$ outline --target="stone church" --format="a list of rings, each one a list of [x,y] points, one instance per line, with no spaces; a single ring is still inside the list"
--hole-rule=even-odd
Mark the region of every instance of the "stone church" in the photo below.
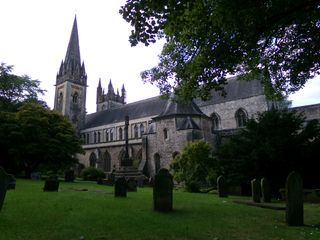
[[[96,112],[91,114],[86,114],[85,104],[86,100],[87,78],[84,62],[81,62],[77,24],[75,17],[65,58],[62,62],[56,77],[54,109],[66,116],[79,131],[83,142],[84,155],[79,156],[80,163],[99,168],[108,173],[120,167],[120,162],[125,156],[125,116],[129,117],[128,135],[129,151],[129,156],[133,161],[133,165],[150,178],[162,167],[167,168],[174,157],[181,152],[188,143],[198,139],[204,139],[213,145],[218,144],[226,137],[230,136],[239,128],[243,127],[248,119],[253,117],[259,112],[266,111],[272,107],[274,103],[267,100],[263,92],[263,88],[259,80],[247,81],[238,81],[234,78],[230,78],[225,88],[227,94],[224,98],[217,92],[212,92],[212,98],[208,101],[194,100],[191,104],[178,103],[172,95],[169,99],[164,99],[159,96],[131,103],[126,103],[126,91],[123,85],[120,93],[114,90],[111,79],[106,90],[102,86],[101,79],[97,87]],[[297,109],[302,112],[307,108],[309,118],[320,118],[320,104]]]

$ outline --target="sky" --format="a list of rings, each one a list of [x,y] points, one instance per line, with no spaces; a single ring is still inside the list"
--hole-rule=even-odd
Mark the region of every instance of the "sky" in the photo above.
[[[102,87],[107,88],[110,78],[115,89],[121,89],[123,83],[126,89],[128,103],[159,95],[159,90],[154,86],[141,80],[140,73],[155,66],[158,62],[158,57],[163,45],[163,41],[147,47],[140,45],[132,48],[128,40],[131,30],[131,26],[122,17],[119,13],[120,6],[124,5],[125,0],[16,0],[0,0],[0,20],[1,26],[0,49],[0,61],[9,65],[14,65],[13,74],[20,75],[26,74],[32,78],[41,81],[41,88],[47,90],[42,99],[46,101],[49,107],[53,108],[56,75],[59,69],[62,60],[64,60],[75,15],[77,16],[81,60],[84,61],[88,77],[87,100],[86,106],[88,114],[94,112],[96,108],[96,88],[101,77]],[[320,103],[320,77],[308,81],[303,89],[288,98],[293,101],[293,106]]]

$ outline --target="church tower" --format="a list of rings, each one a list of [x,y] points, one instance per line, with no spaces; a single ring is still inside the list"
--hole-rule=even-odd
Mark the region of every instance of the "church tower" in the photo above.
[[[80,130],[83,125],[85,120],[86,111],[85,109],[86,99],[87,77],[85,69],[84,62],[81,63],[79,43],[77,23],[76,15],[75,17],[71,34],[65,58],[65,60],[61,62],[60,68],[57,74],[56,79],[55,99],[54,104],[54,109],[69,119],[76,128]]]

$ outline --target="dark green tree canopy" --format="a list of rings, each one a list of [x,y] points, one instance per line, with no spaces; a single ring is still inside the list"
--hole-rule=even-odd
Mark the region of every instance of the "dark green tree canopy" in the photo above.
[[[12,74],[13,66],[2,63],[0,65],[0,111],[15,111],[20,106],[22,102],[38,102],[45,106],[45,103],[39,100],[38,95],[42,95],[45,91],[40,88],[40,81],[36,80],[32,80],[28,75],[19,76]]]
[[[243,182],[250,183],[251,179],[267,177],[271,181],[274,192],[278,191],[280,187],[284,187],[285,180],[288,174],[292,171],[296,171],[303,175],[305,188],[318,186],[320,182],[317,171],[319,167],[317,157],[320,153],[320,125],[318,121],[314,120],[305,123],[304,117],[291,110],[277,110],[276,109],[259,114],[257,118],[249,120],[245,128],[228,142],[220,146],[214,153],[217,164],[218,172],[234,182]]]
[[[15,170],[23,170],[28,177],[31,172],[38,170],[41,167],[55,171],[67,169],[77,163],[76,154],[83,153],[80,140],[74,128],[69,121],[60,114],[50,110],[38,104],[32,103],[27,103],[22,105],[16,113],[4,112],[0,112],[0,119],[3,121],[0,127],[0,136],[7,136],[0,139],[2,156],[0,165],[5,167],[16,168]]]
[[[185,98],[201,97],[207,99],[210,89],[221,90],[228,74],[240,75],[244,79],[260,78],[264,84],[266,95],[274,99],[293,92],[303,87],[307,80],[320,73],[320,0],[265,0],[261,1],[243,0],[228,0],[223,1],[213,0],[127,0],[126,4],[119,10],[123,17],[133,28],[129,40],[133,46],[142,43],[148,45],[160,38],[166,38],[166,43],[160,56],[160,63],[155,67],[142,73],[143,80],[157,85],[163,94],[173,90]]]

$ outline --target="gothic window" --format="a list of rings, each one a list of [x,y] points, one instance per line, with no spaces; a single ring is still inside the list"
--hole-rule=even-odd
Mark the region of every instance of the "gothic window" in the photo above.
[[[111,157],[108,151],[107,150],[104,154],[104,161],[103,165],[104,163],[103,170],[106,172],[110,172],[111,170]]]
[[[98,133],[94,132],[94,143],[98,142],[97,141],[97,134]]]
[[[98,143],[100,143],[101,139],[101,134],[102,133],[98,132],[98,141],[97,139]]]
[[[89,163],[91,167],[96,167],[96,164],[97,160],[96,155],[93,153],[92,152],[89,159]]]
[[[244,109],[240,108],[241,109],[238,109],[235,115],[236,120],[237,124],[237,127],[244,127],[246,125],[248,118],[247,119],[247,114]]]
[[[139,135],[138,127],[139,126],[135,124],[134,127],[134,138],[138,138],[139,137],[138,133]]]
[[[72,102],[74,103],[78,103],[78,94],[79,93],[75,92],[72,97]]]
[[[144,133],[144,126],[141,122],[140,127],[140,137],[141,135],[141,138]]]
[[[107,128],[105,131],[105,141],[108,142],[109,140],[109,134]]]
[[[112,129],[110,129],[110,141],[113,141],[114,139],[114,130]]]
[[[165,127],[165,129],[163,129],[164,139],[165,140],[169,139],[168,138],[168,131]]]
[[[61,109],[62,109],[63,99],[63,93],[61,92],[59,93],[58,102],[58,108]]]
[[[119,129],[119,140],[123,140],[123,131],[121,127]]]
[[[211,116],[212,126],[212,132],[220,129],[220,118],[218,114],[214,113],[213,112]]]

